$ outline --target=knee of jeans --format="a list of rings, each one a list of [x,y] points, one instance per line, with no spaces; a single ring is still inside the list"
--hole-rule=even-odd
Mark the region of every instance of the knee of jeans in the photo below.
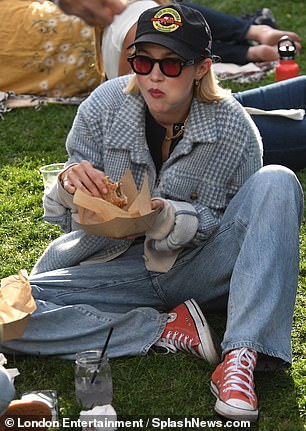
[[[297,211],[301,219],[303,210],[303,191],[300,183],[297,177],[293,171],[288,168],[284,166],[278,165],[268,165],[260,169],[257,173],[260,184],[261,189],[273,190],[273,193],[277,193],[279,198],[283,197],[286,201],[286,202],[290,201],[296,205]]]
[[[263,186],[268,186],[268,187],[272,186],[278,187],[282,189],[286,186],[297,188],[297,185],[299,189],[299,182],[294,172],[288,168],[282,165],[270,164],[272,165],[267,165],[263,167],[255,173]]]

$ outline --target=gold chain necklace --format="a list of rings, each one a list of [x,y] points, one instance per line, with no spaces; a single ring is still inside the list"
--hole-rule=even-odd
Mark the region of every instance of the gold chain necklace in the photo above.
[[[171,141],[181,136],[184,132],[187,120],[189,115],[187,115],[186,119],[185,119],[183,124],[180,128],[180,129],[175,135],[171,137],[165,136],[165,138],[164,139],[169,142],[170,141]]]

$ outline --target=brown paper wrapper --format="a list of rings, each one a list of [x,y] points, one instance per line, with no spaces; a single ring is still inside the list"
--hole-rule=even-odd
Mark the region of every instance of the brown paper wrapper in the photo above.
[[[36,305],[32,295],[31,287],[29,282],[27,273],[25,270],[21,270],[18,275],[13,275],[1,280],[0,299],[0,340],[5,341],[12,339],[19,338],[23,335],[24,331],[30,315],[36,309]]]
[[[138,192],[131,171],[127,170],[120,181],[122,190],[128,199],[128,203],[125,207],[120,208],[100,198],[92,197],[81,191],[77,190],[74,196],[74,202],[78,208],[78,214],[74,217],[76,221],[82,225],[82,228],[90,234],[115,238],[122,238],[144,233],[152,226],[159,211],[151,209],[151,197],[148,182],[148,176],[146,175],[140,192]]]

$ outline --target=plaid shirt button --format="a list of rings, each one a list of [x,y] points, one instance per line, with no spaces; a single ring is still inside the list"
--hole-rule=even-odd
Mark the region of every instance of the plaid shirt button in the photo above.
[[[198,193],[194,191],[190,193],[190,199],[193,201],[198,199]]]

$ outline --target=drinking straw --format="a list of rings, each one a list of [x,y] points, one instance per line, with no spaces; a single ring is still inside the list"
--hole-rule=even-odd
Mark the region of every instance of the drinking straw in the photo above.
[[[97,368],[93,374],[91,381],[91,384],[93,384],[99,371],[101,367],[104,356],[105,353],[111,337],[113,331],[113,327],[111,327],[109,331],[108,335],[103,348],[101,354],[98,364]]]

